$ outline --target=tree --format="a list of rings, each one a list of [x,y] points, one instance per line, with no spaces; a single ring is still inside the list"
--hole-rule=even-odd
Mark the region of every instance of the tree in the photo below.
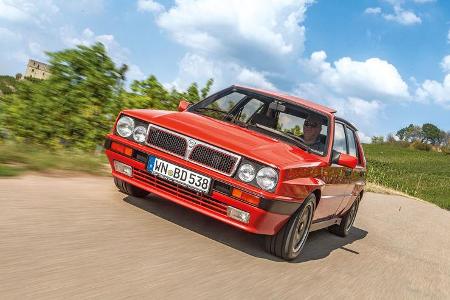
[[[152,75],[141,81],[133,81],[130,92],[124,89],[125,75],[128,69],[128,65],[116,66],[108,55],[104,46],[100,42],[90,46],[81,45],[74,48],[48,54],[51,74],[47,80],[41,80],[28,78],[18,81],[9,76],[0,79],[0,88],[11,86],[10,81],[18,86],[8,94],[4,93],[0,98],[0,138],[8,136],[18,141],[42,145],[53,149],[64,148],[74,148],[84,150],[92,150],[103,143],[104,135],[110,131],[113,122],[119,111],[125,108],[143,108],[175,110],[181,98],[196,102],[208,93],[213,83],[212,79],[208,80],[205,87],[199,90],[197,83],[193,83],[186,92],[180,92],[173,88],[169,91]]]
[[[132,93],[125,92],[123,96],[125,103],[125,107],[130,108],[146,108],[170,110],[175,110],[177,107],[181,98],[191,102],[198,102],[203,96],[208,94],[213,83],[213,79],[209,79],[206,84],[201,90],[201,95],[197,83],[192,83],[188,88],[186,92],[180,92],[173,88],[169,91],[160,83],[154,75],[150,75],[147,79],[140,81],[135,80],[131,85]]]
[[[398,131],[397,131],[396,135],[399,139],[399,140],[411,142],[419,140],[422,141],[423,139],[423,134],[422,129],[420,126],[416,126],[416,125],[411,124],[408,126],[403,128]]]
[[[388,134],[386,139],[388,143],[395,143],[396,141],[393,134],[391,133]]]
[[[201,90],[201,97],[202,99],[207,97],[208,94],[214,82],[214,81],[211,77],[206,83],[205,87],[202,89]]]
[[[371,140],[372,144],[380,144],[384,142],[384,137],[382,136],[372,136]]]
[[[423,139],[424,142],[427,142],[435,145],[439,143],[441,135],[441,131],[438,127],[433,124],[429,123],[426,123],[422,125]]]
[[[117,68],[107,54],[104,46],[100,42],[92,46],[79,46],[75,48],[47,54],[50,58],[50,68],[51,76],[46,80],[24,80],[19,83],[17,92],[6,99],[6,105],[2,120],[9,131],[11,131],[18,140],[27,141],[48,146],[52,148],[71,147],[87,150],[94,149],[96,145],[101,144],[105,134],[110,130],[111,122],[123,105],[119,97],[123,88],[124,68]]]

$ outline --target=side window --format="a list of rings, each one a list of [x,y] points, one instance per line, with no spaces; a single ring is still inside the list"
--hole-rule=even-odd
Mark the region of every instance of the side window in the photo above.
[[[247,102],[239,114],[238,120],[245,123],[265,104],[261,101],[254,98]]]
[[[335,123],[335,130],[334,137],[333,150],[337,151],[341,153],[347,153],[346,139],[344,125],[340,123]]]
[[[356,140],[355,139],[354,131],[346,127],[348,142],[348,147],[349,145],[348,151],[349,149],[349,155],[353,156],[358,157],[357,152]]]

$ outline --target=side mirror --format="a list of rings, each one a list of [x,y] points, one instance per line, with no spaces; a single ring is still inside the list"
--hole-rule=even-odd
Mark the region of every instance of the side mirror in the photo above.
[[[332,163],[333,163],[346,167],[353,169],[355,168],[358,162],[358,160],[356,157],[343,153],[338,152],[334,150],[333,149],[332,156]]]
[[[178,109],[178,111],[181,112],[185,111],[191,104],[191,103],[183,99],[179,102]]]

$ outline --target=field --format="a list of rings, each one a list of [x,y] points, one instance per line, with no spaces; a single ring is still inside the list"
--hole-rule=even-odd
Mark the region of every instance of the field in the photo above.
[[[368,181],[377,185],[384,186],[427,201],[434,203],[443,208],[450,209],[450,155],[434,152],[428,152],[405,148],[390,144],[365,144],[364,148],[368,164]],[[44,172],[56,170],[83,172],[99,175],[109,174],[106,157],[100,152],[96,154],[89,154],[73,151],[65,151],[51,152],[46,149],[35,146],[13,144],[5,145],[0,145],[0,176],[15,176],[27,171],[33,171]]]
[[[368,164],[368,181],[383,186],[397,190],[409,195],[426,200],[446,209],[450,209],[450,155],[434,152],[421,151],[408,148],[404,148],[390,144],[365,144],[364,149]]]
[[[107,159],[103,153],[88,153],[73,151],[60,151],[52,152],[42,147],[36,146],[32,146],[21,144],[0,144],[0,177],[15,176],[27,171],[32,171],[45,172],[57,170],[64,171],[89,173],[96,175],[103,175],[107,174],[106,169]]]

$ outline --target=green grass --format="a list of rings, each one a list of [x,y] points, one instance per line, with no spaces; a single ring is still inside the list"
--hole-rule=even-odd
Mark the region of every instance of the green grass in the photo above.
[[[0,144],[0,176],[13,176],[18,175],[26,171],[48,171],[57,170],[83,172],[98,175],[105,175],[105,166],[107,159],[103,153],[96,154],[71,151],[62,151],[52,152],[44,148],[33,146],[18,144]]]
[[[378,185],[384,186],[427,201],[434,203],[443,208],[450,209],[450,156],[442,153],[421,151],[408,148],[404,148],[394,144],[366,144],[364,149],[368,165],[368,181]]]

